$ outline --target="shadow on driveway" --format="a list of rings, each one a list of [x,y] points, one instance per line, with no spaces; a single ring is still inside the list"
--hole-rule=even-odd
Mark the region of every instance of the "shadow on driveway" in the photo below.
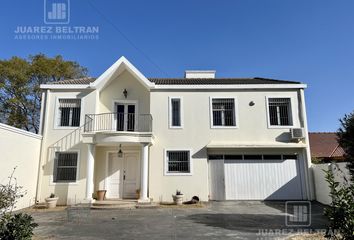
[[[311,202],[311,222],[310,226],[286,226],[285,202],[262,202],[263,208],[258,209],[259,212],[255,213],[255,210],[252,205],[241,206],[244,204],[235,204],[235,209],[242,207],[248,207],[250,213],[246,210],[241,213],[237,213],[237,210],[233,212],[231,208],[229,213],[223,212],[214,212],[208,213],[192,214],[186,217],[187,219],[196,223],[206,225],[206,226],[251,233],[258,233],[261,229],[274,230],[321,230],[326,229],[327,221],[323,214],[323,210],[324,206],[316,202]],[[230,202],[225,204],[230,206]]]

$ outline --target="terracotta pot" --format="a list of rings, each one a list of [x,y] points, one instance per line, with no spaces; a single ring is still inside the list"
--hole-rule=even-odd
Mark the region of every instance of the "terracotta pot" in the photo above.
[[[176,205],[182,205],[183,203],[183,199],[184,195],[182,194],[180,195],[172,195],[174,202]]]
[[[99,201],[103,201],[105,198],[106,192],[108,191],[104,190],[98,190],[97,193],[97,200]]]
[[[55,208],[57,204],[58,199],[59,199],[58,197],[50,198],[49,197],[45,199],[46,203],[46,207],[50,209],[53,208]]]

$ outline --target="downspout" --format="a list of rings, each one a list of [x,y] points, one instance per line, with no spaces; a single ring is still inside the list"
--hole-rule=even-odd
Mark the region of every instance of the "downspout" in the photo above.
[[[35,201],[37,204],[40,200],[40,193],[42,177],[42,158],[44,154],[44,149],[43,149],[45,138],[46,140],[46,131],[45,131],[48,114],[48,99],[50,91],[51,90],[47,89],[46,92],[42,92],[42,96],[40,122],[40,126],[39,130],[42,137],[40,148],[40,152],[38,166],[37,184],[36,191]]]
[[[314,192],[314,184],[312,170],[311,166],[312,164],[311,159],[311,155],[309,139],[308,128],[307,117],[305,99],[304,93],[304,89],[302,87],[299,91],[300,95],[299,97],[301,104],[301,113],[302,127],[304,128],[305,134],[305,142],[306,146],[305,153],[307,161],[306,168],[307,166],[307,194],[308,200],[313,200],[315,199]]]

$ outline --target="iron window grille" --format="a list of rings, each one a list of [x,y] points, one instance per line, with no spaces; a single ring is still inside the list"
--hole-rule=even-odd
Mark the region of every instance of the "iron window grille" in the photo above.
[[[213,98],[212,101],[212,114],[213,126],[236,126],[235,111],[235,99],[231,98]]]
[[[59,126],[63,126],[76,127],[80,126],[81,105],[81,99],[59,99]]]
[[[190,173],[190,151],[167,151],[167,162],[168,166],[167,169],[167,173]]]
[[[54,163],[54,174],[53,182],[75,182],[77,177],[77,169],[78,157],[78,153],[56,153],[56,157]]]
[[[291,126],[292,124],[291,109],[291,102],[290,98],[269,98],[268,101],[270,126]]]

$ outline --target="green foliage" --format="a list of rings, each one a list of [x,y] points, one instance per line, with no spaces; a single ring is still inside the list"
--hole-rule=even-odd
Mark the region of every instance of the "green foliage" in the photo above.
[[[349,161],[348,168],[351,174],[352,178],[354,177],[354,110],[353,112],[347,115],[347,114],[341,119],[340,120],[341,126],[337,132],[338,140],[339,145],[344,149],[346,161]]]
[[[332,233],[336,233],[337,237],[344,239],[354,239],[354,185],[345,179],[343,184],[335,180],[335,176],[331,170],[326,171],[326,181],[328,182],[330,189],[330,197],[332,198],[332,202],[329,206],[325,208],[325,214],[329,221],[329,227],[332,231]]]
[[[57,81],[65,79],[76,78],[87,76],[87,69],[79,65],[77,62],[64,60],[61,55],[50,58],[42,54],[38,54],[33,56],[29,56],[27,60],[17,57],[13,57],[8,60],[0,60],[0,121],[16,127],[21,128],[38,133],[41,98],[40,84]]]
[[[0,184],[0,214],[3,214],[7,212],[11,212],[13,210],[15,203],[16,205],[16,200],[24,196],[27,193],[24,191],[22,191],[22,187],[17,185],[16,178],[13,176],[16,169],[15,167],[11,175],[7,184],[6,185]]]
[[[5,214],[0,220],[0,239],[5,240],[17,240],[19,239],[24,240],[28,240],[32,239],[33,233],[34,228],[38,226],[38,224],[34,223],[34,220],[32,216],[27,214],[21,213],[20,213],[12,215],[13,214]]]
[[[0,185],[0,239],[3,240],[19,240],[17,239],[26,240],[32,238],[34,228],[38,226],[34,221],[31,215],[20,213],[13,214],[12,212],[18,199],[24,196],[25,192],[22,191],[22,187],[17,185],[16,179],[14,177],[15,167],[12,173],[7,184],[5,185]]]

